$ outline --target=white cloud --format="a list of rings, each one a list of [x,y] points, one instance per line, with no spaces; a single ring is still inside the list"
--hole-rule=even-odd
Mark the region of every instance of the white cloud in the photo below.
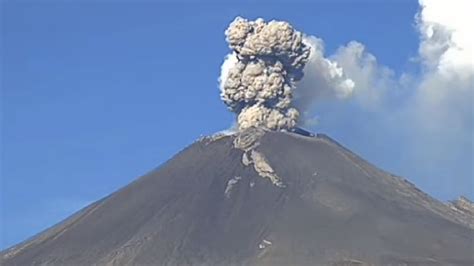
[[[224,91],[224,86],[226,78],[227,79],[230,69],[235,66],[235,65],[238,61],[237,57],[235,53],[231,53],[226,56],[222,65],[221,66],[221,72],[219,78],[218,77],[219,87],[221,92]]]
[[[420,34],[419,56],[423,64],[424,70],[418,86],[413,104],[414,119],[423,124],[419,131],[425,134],[435,134],[440,138],[453,138],[459,141],[472,141],[473,136],[474,116],[473,104],[474,98],[474,61],[472,48],[474,44],[474,31],[470,28],[474,23],[474,19],[471,13],[474,7],[474,2],[467,0],[441,1],[431,0],[420,0],[421,11],[417,16],[417,24]]]
[[[421,57],[427,66],[433,68],[441,73],[453,71],[462,72],[472,72],[474,61],[473,53],[474,37],[472,26],[474,22],[472,15],[472,10],[474,10],[474,2],[471,0],[452,0],[448,1],[436,0],[420,0],[421,11],[417,17],[417,22],[421,37],[421,41],[419,51]]]
[[[474,15],[471,14],[474,9],[474,0],[420,0],[420,11],[415,17],[416,27],[420,35],[418,55],[415,61],[419,63],[419,72],[402,71],[398,76],[389,68],[380,63],[376,56],[368,52],[363,44],[353,41],[339,48],[328,60],[339,68],[339,73],[343,73],[344,78],[353,81],[351,104],[349,108],[331,109],[330,118],[321,115],[321,121],[340,116],[362,122],[369,112],[371,121],[366,121],[363,126],[354,127],[355,135],[376,139],[381,143],[388,141],[396,134],[400,136],[402,145],[395,147],[393,152],[403,154],[404,164],[427,169],[436,169],[442,167],[445,174],[434,177],[433,183],[455,186],[456,180],[463,180],[464,192],[472,193],[472,182],[473,170],[470,164],[474,158],[474,56],[472,51],[474,38]],[[327,82],[324,74],[313,75],[314,70],[321,71],[309,63],[310,71],[305,70],[304,83],[308,76],[312,84],[327,86],[324,91],[337,91],[337,86]],[[350,114],[334,114],[334,112],[350,112]]]
[[[314,120],[313,118],[305,116],[318,101],[318,100],[331,98],[344,99],[349,97],[352,95],[354,88],[354,83],[351,79],[347,78],[343,70],[336,61],[326,58],[324,54],[324,41],[313,36],[305,36],[304,41],[311,49],[310,57],[304,69],[304,77],[297,86],[295,93],[295,102],[298,109],[302,112],[304,123],[307,124],[309,120]]]
[[[359,103],[368,108],[374,108],[382,104],[384,100],[383,98],[389,91],[394,89],[398,86],[394,78],[394,72],[389,68],[379,65],[375,56],[368,52],[363,44],[355,41],[351,41],[345,46],[340,47],[332,57],[344,70],[344,71],[349,78],[354,81],[354,97]]]

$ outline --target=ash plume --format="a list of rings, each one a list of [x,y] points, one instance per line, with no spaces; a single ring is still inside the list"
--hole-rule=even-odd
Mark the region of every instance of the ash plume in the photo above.
[[[221,98],[230,110],[238,114],[237,121],[239,129],[261,126],[275,130],[290,129],[296,126],[299,115],[299,111],[292,105],[293,92],[295,85],[303,76],[303,69],[310,56],[310,47],[304,43],[302,33],[295,30],[289,23],[281,21],[274,21],[266,22],[262,19],[251,21],[237,16],[225,33],[229,47],[233,50],[232,54],[228,55],[223,65],[220,82]]]

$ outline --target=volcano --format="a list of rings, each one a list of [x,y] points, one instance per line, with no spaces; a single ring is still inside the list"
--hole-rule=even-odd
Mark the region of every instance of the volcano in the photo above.
[[[200,139],[179,153],[156,170],[139,178],[120,190],[86,207],[59,224],[1,253],[2,265],[252,265],[474,265],[473,246],[474,233],[473,214],[469,208],[471,203],[465,199],[461,208],[440,202],[421,191],[408,181],[380,170],[325,135],[300,134],[252,128],[232,135],[217,135]]]

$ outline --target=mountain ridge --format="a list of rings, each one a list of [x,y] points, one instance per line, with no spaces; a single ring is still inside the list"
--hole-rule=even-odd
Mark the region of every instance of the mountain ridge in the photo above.
[[[469,217],[430,197],[411,184],[379,169],[324,134],[312,137],[289,133],[252,129],[240,133],[202,138],[181,151],[157,169],[137,179],[127,186],[92,204],[60,223],[31,239],[2,252],[1,257],[6,265],[62,265],[66,264],[85,265],[150,265],[159,262],[163,265],[297,265],[400,265],[471,265],[473,261],[471,254],[473,231]]]

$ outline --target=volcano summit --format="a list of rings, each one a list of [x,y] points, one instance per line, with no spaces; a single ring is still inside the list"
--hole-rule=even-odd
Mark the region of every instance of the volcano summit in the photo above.
[[[419,190],[407,181],[378,169],[324,135],[309,137],[290,133],[251,128],[239,133],[203,138],[181,152],[159,168],[109,196],[94,203],[57,225],[25,242],[1,253],[3,265],[473,265],[472,242],[474,236],[472,215],[435,200]]]

